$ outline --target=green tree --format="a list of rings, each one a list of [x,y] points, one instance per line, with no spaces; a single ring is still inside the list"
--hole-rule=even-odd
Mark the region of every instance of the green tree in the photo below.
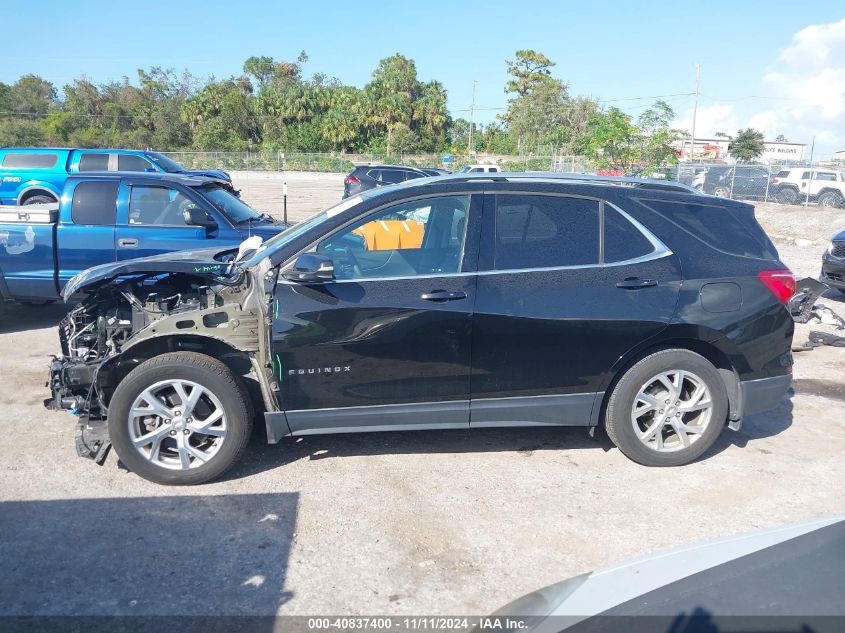
[[[749,161],[763,154],[764,149],[764,135],[760,132],[751,128],[738,130],[736,137],[730,143],[728,147],[729,153],[736,158]]]
[[[56,106],[57,93],[53,84],[34,74],[29,74],[21,77],[16,83],[11,86],[9,97],[15,112],[38,115],[45,115],[52,108]]]
[[[782,134],[778,134],[775,138],[774,141],[780,143],[787,143],[789,142],[786,136]]]
[[[534,90],[536,86],[549,78],[551,74],[551,68],[556,64],[543,54],[530,49],[516,51],[514,60],[506,60],[507,72],[512,78],[506,84],[505,93],[515,93],[522,97]]]
[[[638,153],[635,140],[638,131],[628,115],[617,108],[613,107],[605,112],[597,112],[592,115],[588,123],[588,130],[583,142],[585,154],[595,159],[603,167],[623,170],[630,172],[637,159]]]

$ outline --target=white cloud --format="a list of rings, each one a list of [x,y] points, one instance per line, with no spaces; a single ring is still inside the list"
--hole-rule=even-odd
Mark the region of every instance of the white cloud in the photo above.
[[[695,134],[696,138],[706,138],[711,137],[717,132],[733,135],[737,129],[737,117],[732,105],[718,104],[699,106],[697,113]],[[693,108],[688,108],[671,124],[675,128],[690,132],[692,128]]]

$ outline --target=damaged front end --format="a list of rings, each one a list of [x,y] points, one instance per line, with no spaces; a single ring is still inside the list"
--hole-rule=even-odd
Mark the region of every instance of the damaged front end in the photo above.
[[[186,262],[182,259],[168,261],[162,256],[133,261],[97,276],[85,271],[94,281],[72,287],[75,293],[83,292],[86,296],[59,324],[61,353],[52,359],[48,384],[53,396],[44,401],[47,408],[68,410],[79,418],[76,445],[78,455],[103,463],[110,446],[107,423],[109,403],[116,387],[130,371],[149,358],[168,351],[192,350],[230,359],[238,355],[243,362],[238,373],[249,372],[260,383],[266,406],[274,406],[272,390],[268,384],[273,372],[265,372],[269,336],[266,318],[269,296],[266,291],[275,281],[268,262],[251,270],[240,270],[229,261]]]

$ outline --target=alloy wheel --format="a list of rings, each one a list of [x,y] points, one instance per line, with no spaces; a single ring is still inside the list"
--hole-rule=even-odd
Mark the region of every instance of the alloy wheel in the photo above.
[[[193,381],[175,379],[157,382],[142,391],[135,399],[130,409],[128,424],[130,440],[137,451],[149,461],[160,467],[176,470],[187,470],[200,467],[214,457],[226,440],[227,429],[225,412],[219,398],[207,388]]]
[[[659,373],[645,382],[639,390],[634,400],[631,411],[631,419],[635,433],[641,442],[650,449],[659,452],[674,452],[687,448],[697,441],[706,430],[711,421],[713,410],[713,404],[709,388],[701,378],[692,372],[676,369]]]

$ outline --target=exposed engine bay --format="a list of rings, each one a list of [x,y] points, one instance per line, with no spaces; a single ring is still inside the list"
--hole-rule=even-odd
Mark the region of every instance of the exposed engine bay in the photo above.
[[[216,269],[208,274],[152,271],[121,276],[87,291],[89,295],[61,321],[59,328],[62,354],[54,357],[51,363],[49,385],[54,395],[44,403],[48,408],[69,410],[79,417],[77,452],[102,464],[110,446],[106,422],[109,402],[116,386],[133,369],[147,359],[164,352],[184,350],[204,351],[218,357],[240,355],[247,370],[259,384],[267,407],[275,407],[271,367],[265,371],[269,363],[269,330],[266,316],[275,274],[267,263],[246,271],[239,270],[229,275],[220,275]]]

